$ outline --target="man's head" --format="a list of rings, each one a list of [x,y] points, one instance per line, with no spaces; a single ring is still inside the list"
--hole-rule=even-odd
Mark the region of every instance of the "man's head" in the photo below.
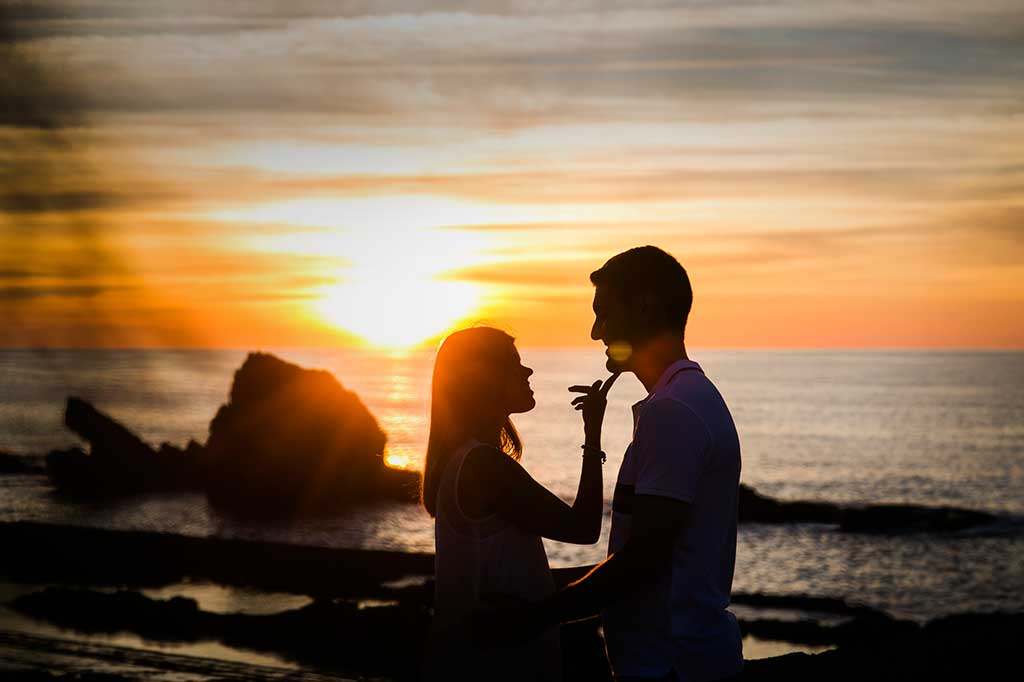
[[[590,337],[604,342],[608,350],[608,370],[615,371],[629,368],[629,360],[633,353],[655,338],[677,336],[681,342],[692,303],[692,290],[685,270],[674,257],[654,246],[642,246],[617,254],[589,276],[595,286],[594,307],[595,320]]]

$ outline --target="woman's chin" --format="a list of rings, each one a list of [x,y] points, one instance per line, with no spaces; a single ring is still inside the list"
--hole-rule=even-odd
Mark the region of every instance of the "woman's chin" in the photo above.
[[[529,399],[524,401],[520,409],[516,410],[516,413],[525,413],[533,410],[536,406],[536,402],[532,395],[531,395]]]

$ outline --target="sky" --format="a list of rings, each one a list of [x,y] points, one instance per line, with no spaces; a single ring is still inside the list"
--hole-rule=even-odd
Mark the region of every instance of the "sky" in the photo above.
[[[106,1],[0,2],[0,346],[254,347],[430,344],[454,326],[485,321],[513,332],[524,346],[590,345],[591,272],[617,252],[641,244],[656,244],[676,256],[688,271],[696,294],[687,334],[689,346],[712,348],[1024,348],[1024,17],[1018,0],[838,1],[546,2]]]

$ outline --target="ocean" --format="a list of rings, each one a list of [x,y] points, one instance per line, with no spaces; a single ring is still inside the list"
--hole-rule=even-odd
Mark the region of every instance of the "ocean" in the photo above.
[[[690,354],[720,388],[735,416],[743,451],[742,481],[763,494],[787,500],[818,500],[848,504],[902,503],[957,506],[997,513],[1000,523],[954,534],[859,535],[819,524],[745,525],[740,528],[734,591],[839,597],[919,621],[967,611],[1024,610],[1024,352],[825,351],[694,351]],[[227,397],[234,371],[243,363],[245,351],[208,350],[0,350],[0,450],[41,456],[50,449],[82,444],[62,423],[63,404],[68,395],[82,396],[153,444],[205,441],[209,421]],[[100,505],[55,498],[43,476],[0,476],[0,521],[26,520],[211,536],[266,539],[308,544],[432,552],[432,521],[418,505],[390,503],[368,505],[343,516],[294,524],[256,525],[225,519],[209,509],[202,494],[153,495]],[[347,350],[265,349],[302,366],[328,369],[367,404],[389,436],[388,458],[411,468],[420,467],[427,432],[432,351],[393,353]],[[534,368],[535,410],[513,418],[524,440],[523,464],[537,480],[570,501],[578,484],[582,425],[566,387],[605,377],[603,352],[593,349],[520,349],[525,364]],[[628,375],[616,383],[609,400],[604,432],[606,508],[631,430],[630,405],[645,395],[640,383]],[[552,566],[588,565],[604,558],[609,527],[606,516],[601,541],[592,547],[546,542]]]

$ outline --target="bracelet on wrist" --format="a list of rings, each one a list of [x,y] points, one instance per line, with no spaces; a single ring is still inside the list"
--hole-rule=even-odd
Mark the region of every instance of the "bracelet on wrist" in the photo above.
[[[586,458],[589,456],[596,457],[600,457],[601,462],[603,465],[606,461],[606,453],[600,449],[586,444],[580,447],[583,451],[583,457]]]

